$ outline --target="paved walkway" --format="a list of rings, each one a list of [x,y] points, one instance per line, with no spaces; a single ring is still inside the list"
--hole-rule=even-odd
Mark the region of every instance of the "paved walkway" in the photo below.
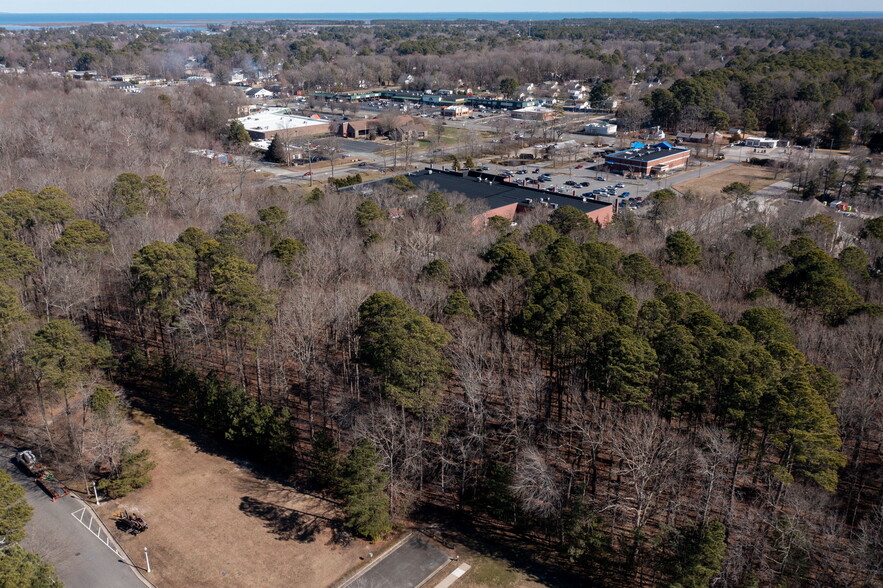
[[[464,563],[454,570],[434,587],[437,588],[448,588],[454,584],[459,579],[472,567],[468,564]]]

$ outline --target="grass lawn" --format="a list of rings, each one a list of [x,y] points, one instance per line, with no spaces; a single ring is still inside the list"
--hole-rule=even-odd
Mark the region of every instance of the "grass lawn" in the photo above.
[[[722,170],[672,185],[674,188],[681,192],[691,191],[699,195],[708,197],[720,195],[722,188],[734,182],[745,183],[755,192],[785,178],[780,175],[779,179],[775,179],[775,170],[770,168],[740,164],[735,164]]]

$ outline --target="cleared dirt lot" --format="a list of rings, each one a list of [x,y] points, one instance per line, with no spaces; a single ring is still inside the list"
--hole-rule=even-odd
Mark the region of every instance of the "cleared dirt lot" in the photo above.
[[[157,466],[150,485],[121,500],[102,503],[98,511],[107,524],[113,528],[112,514],[121,508],[143,515],[150,529],[136,537],[114,531],[117,538],[136,563],[144,565],[143,549],[148,546],[153,572],[147,577],[159,587],[272,586],[324,587],[330,585],[356,565],[368,550],[378,551],[381,546],[354,540],[346,548],[334,543],[328,520],[338,514],[335,505],[327,500],[299,493],[259,477],[226,458],[203,453],[187,438],[156,424],[150,416],[136,412],[141,447],[150,448]]]
[[[775,177],[774,170],[762,167],[737,164],[728,167],[723,170],[705,175],[672,185],[680,192],[692,191],[704,197],[719,196],[722,188],[734,182],[741,182],[747,184],[755,192],[778,181]]]

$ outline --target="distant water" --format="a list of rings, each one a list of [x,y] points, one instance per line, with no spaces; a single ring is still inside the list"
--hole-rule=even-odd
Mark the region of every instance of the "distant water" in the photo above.
[[[356,21],[365,22],[385,20],[452,20],[459,19],[505,21],[580,19],[617,19],[658,20],[681,19],[704,20],[825,18],[829,19],[848,18],[883,18],[883,12],[798,12],[525,12],[511,13],[489,12],[375,13],[86,13],[46,14],[0,13],[0,27],[11,29],[24,29],[112,23],[143,24],[173,28],[202,29],[209,24],[227,24],[251,21],[291,20],[304,21]]]

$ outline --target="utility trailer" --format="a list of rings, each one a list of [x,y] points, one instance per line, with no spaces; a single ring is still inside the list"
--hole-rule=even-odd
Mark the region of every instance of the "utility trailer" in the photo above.
[[[24,450],[15,455],[18,462],[26,472],[32,476],[37,484],[50,496],[53,502],[71,492],[57,479],[55,475],[42,464],[30,450]]]

